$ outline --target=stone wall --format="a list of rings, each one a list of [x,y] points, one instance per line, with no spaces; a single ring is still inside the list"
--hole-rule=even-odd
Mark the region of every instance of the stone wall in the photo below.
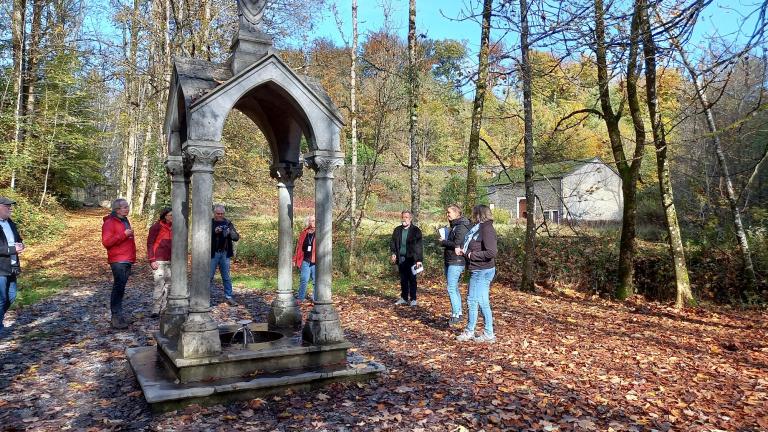
[[[539,200],[537,203],[535,218],[541,218],[545,217],[542,211],[557,211],[558,215],[562,215],[562,206],[559,198],[561,186],[560,179],[553,179],[549,180],[534,181],[534,186],[535,192]],[[511,185],[491,186],[489,190],[489,200],[497,208],[501,208],[510,211],[512,218],[518,218],[518,198],[525,198],[525,189],[523,184],[509,184]]]

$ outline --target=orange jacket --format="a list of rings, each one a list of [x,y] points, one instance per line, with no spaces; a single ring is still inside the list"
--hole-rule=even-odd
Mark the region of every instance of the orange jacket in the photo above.
[[[305,228],[300,234],[298,240],[294,257],[294,262],[297,267],[300,267],[302,262],[304,259],[304,252],[302,246],[308,233],[309,228]],[[312,240],[312,252],[311,262],[316,264],[316,249],[315,245],[316,235]]]

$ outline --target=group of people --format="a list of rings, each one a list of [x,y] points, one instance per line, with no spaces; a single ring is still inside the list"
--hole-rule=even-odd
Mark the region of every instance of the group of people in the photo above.
[[[129,203],[124,199],[116,199],[111,205],[112,212],[103,218],[102,233],[102,243],[107,251],[107,256],[113,276],[113,283],[110,302],[112,328],[123,329],[128,327],[128,322],[123,310],[123,299],[127,282],[133,265],[136,261],[136,249],[134,232],[128,219],[130,208]],[[163,208],[158,220],[150,227],[147,238],[147,259],[153,272],[154,285],[153,292],[152,315],[155,319],[165,307],[171,281],[171,256],[173,215],[170,208]],[[233,242],[238,241],[240,237],[232,222],[225,218],[225,209],[223,205],[216,205],[213,210],[211,241],[211,259],[210,282],[212,287],[217,268],[220,271],[224,288],[225,300],[232,305],[236,305],[233,294],[230,272],[230,261],[234,251]]]
[[[126,286],[133,265],[136,261],[136,249],[134,233],[128,218],[130,211],[129,203],[124,199],[117,199],[111,204],[112,212],[103,218],[102,233],[102,244],[106,248],[108,260],[113,274],[113,283],[110,302],[112,328],[120,329],[128,328],[128,322],[122,306]],[[171,255],[173,215],[170,208],[164,208],[160,213],[160,218],[150,227],[147,238],[147,259],[153,272],[154,286],[153,292],[152,317],[156,318],[165,307],[171,281]],[[226,211],[224,205],[215,205],[212,211],[210,285],[212,291],[216,271],[220,272],[224,290],[225,301],[232,306],[238,305],[234,296],[230,269],[231,259],[234,254],[234,242],[239,241],[240,236],[231,220],[225,217]],[[315,283],[315,216],[309,216],[306,220],[306,224],[299,237],[293,261],[300,272],[300,286],[296,302],[304,300],[309,282]],[[316,300],[316,290],[313,289],[313,300]],[[15,283],[13,291],[15,297]]]
[[[496,340],[493,327],[493,319],[490,304],[490,287],[496,273],[495,258],[497,254],[497,237],[493,222],[492,211],[487,205],[476,205],[472,211],[472,222],[462,215],[461,209],[456,205],[449,205],[446,210],[446,215],[450,225],[439,243],[444,249],[444,268],[451,307],[451,315],[448,325],[455,326],[462,322],[462,300],[459,288],[459,282],[464,271],[468,269],[470,273],[469,287],[467,299],[468,320],[463,332],[456,337],[458,341],[472,341],[484,343],[492,343]],[[390,242],[391,263],[397,265],[400,278],[401,296],[395,304],[417,306],[417,275],[423,268],[423,252],[422,231],[412,223],[412,213],[406,210],[401,213],[401,224],[394,229]],[[484,331],[478,335],[475,334],[479,308],[484,320]]]
[[[490,208],[482,204],[473,208],[470,222],[456,205],[449,205],[445,212],[450,225],[440,243],[444,250],[444,268],[451,307],[450,326],[457,326],[462,322],[463,310],[459,282],[466,268],[470,274],[467,302],[468,320],[463,332],[456,337],[458,341],[495,342],[489,287],[495,276],[495,259],[497,252],[497,239]],[[102,239],[113,276],[113,282],[110,301],[112,327],[119,329],[128,328],[128,322],[123,310],[125,288],[136,260],[135,236],[128,217],[130,206],[126,199],[116,199],[112,204],[110,213],[103,218]],[[411,211],[402,211],[401,224],[394,229],[390,243],[391,263],[397,265],[400,277],[401,296],[395,304],[417,306],[417,275],[423,268],[423,246],[421,229],[411,223],[413,218]],[[3,317],[16,298],[17,278],[21,271],[19,256],[25,248],[16,225],[10,218],[15,201],[0,196],[0,333],[3,329]],[[173,215],[169,207],[160,211],[160,217],[150,228],[147,239],[147,259],[152,270],[154,282],[152,312],[153,317],[157,317],[165,307],[171,279],[171,254]],[[211,288],[217,269],[221,272],[225,299],[230,305],[237,305],[233,293],[230,271],[230,262],[234,252],[233,242],[239,241],[240,236],[232,222],[225,218],[225,206],[217,205],[213,207],[210,278]],[[300,283],[296,300],[298,304],[305,300],[309,283],[315,285],[316,251],[316,229],[314,216],[308,216],[298,238],[292,263],[299,269]],[[474,334],[479,310],[483,315],[485,329],[478,335]],[[312,301],[317,301],[317,288],[313,287]]]

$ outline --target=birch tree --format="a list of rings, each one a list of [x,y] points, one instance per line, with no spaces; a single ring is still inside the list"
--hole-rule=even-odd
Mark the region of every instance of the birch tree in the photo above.
[[[356,74],[357,66],[358,32],[357,9],[357,0],[352,0],[351,9],[352,38],[351,42],[350,53],[351,66],[350,67],[350,94],[351,152],[350,193],[350,216],[349,220],[350,226],[350,242],[348,260],[348,267],[350,275],[354,276],[355,272],[355,257],[357,246],[357,229],[359,224],[357,206],[357,171],[358,167],[357,110],[357,78]]]

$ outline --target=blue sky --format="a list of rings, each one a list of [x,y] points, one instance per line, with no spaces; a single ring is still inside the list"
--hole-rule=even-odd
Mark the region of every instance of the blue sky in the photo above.
[[[417,0],[417,31],[433,39],[450,39],[466,40],[470,52],[476,53],[480,32],[479,23],[470,20],[460,21],[456,19],[470,9],[473,4],[477,6],[480,0]],[[742,25],[742,33],[751,32],[755,19],[745,19],[745,15],[756,8],[759,2],[751,0],[714,0],[704,13],[697,24],[692,42],[701,44],[706,35],[716,32],[730,40]],[[385,19],[382,11],[381,0],[358,0],[358,12],[359,30],[361,41],[366,33],[382,28]],[[392,28],[404,38],[407,36],[408,8],[408,0],[390,0]],[[318,30],[313,34],[317,37],[327,37],[340,44],[344,43],[339,31],[336,20],[331,13],[325,13],[318,23]],[[344,38],[350,39],[351,31],[351,0],[332,0],[336,3],[339,14],[343,21]]]

